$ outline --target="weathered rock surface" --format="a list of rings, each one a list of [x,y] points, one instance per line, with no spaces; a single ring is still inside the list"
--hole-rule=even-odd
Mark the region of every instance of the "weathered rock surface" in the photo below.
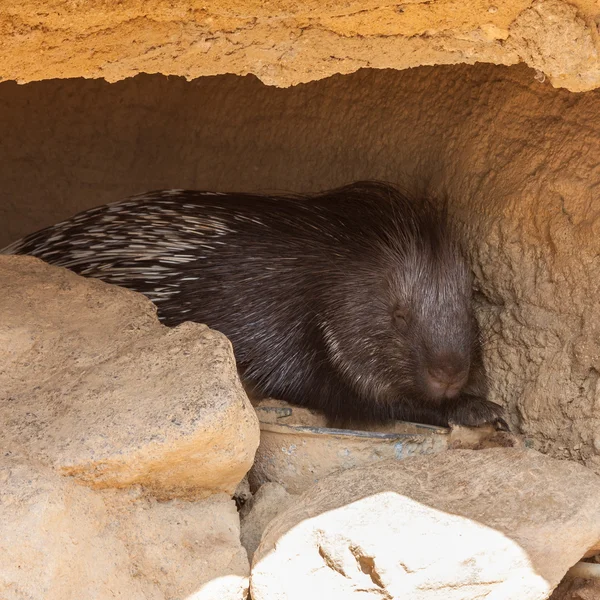
[[[28,463],[14,450],[0,458],[0,596],[4,600],[64,600],[125,598],[129,600],[172,600],[192,597],[198,600],[241,600],[246,597],[249,566],[246,553],[239,543],[239,520],[233,501],[224,494],[193,502],[177,501],[162,503],[143,497],[138,490],[96,492],[58,475],[48,467]],[[210,591],[220,585],[220,596]]]
[[[251,559],[260,542],[264,529],[273,518],[292,504],[296,496],[289,494],[282,485],[274,482],[267,482],[261,486],[253,496],[245,503],[240,511],[241,525],[241,542]]]
[[[600,478],[579,464],[550,459],[532,450],[508,449],[456,450],[432,456],[410,458],[347,471],[330,476],[302,495],[292,506],[271,521],[254,556],[251,578],[252,600],[312,598],[395,598],[461,600],[487,598],[497,600],[541,600],[547,598],[568,569],[588,551],[594,551],[600,542]]]
[[[154,306],[141,295],[77,276],[67,270],[51,267],[32,257],[0,257],[0,366],[0,419],[3,424],[2,449],[17,443],[23,445],[29,456],[94,488],[123,487],[140,484],[160,497],[188,496],[199,497],[218,492],[232,493],[252,463],[259,436],[257,418],[239,382],[230,342],[222,335],[200,324],[185,323],[173,330],[162,326],[156,318]]]
[[[67,0],[27,0],[0,5],[0,78],[24,82],[48,78],[101,77],[113,82],[143,72],[183,76],[189,79],[203,75],[255,73],[264,83],[285,86],[322,78],[338,73],[349,73],[365,67],[404,69],[421,65],[486,62],[509,65],[523,61],[545,74],[555,84],[578,92],[600,86],[600,67],[597,29],[598,7],[594,0],[550,1],[510,0],[494,4],[481,0],[466,3],[438,0],[431,2],[405,2],[374,0],[353,0],[343,3],[330,0],[274,1],[209,0],[200,4],[192,0],[175,3],[165,0],[131,0],[115,5],[96,0],[82,6]]]

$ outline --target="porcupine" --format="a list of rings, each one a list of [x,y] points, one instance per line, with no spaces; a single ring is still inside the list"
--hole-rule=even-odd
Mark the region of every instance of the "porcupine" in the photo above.
[[[332,423],[350,421],[376,422],[397,419],[438,425],[457,424],[476,426],[488,423],[507,430],[503,408],[487,399],[488,386],[478,325],[473,313],[471,270],[445,211],[424,197],[411,197],[386,183],[359,182],[315,195],[272,195],[174,190],[150,192],[79,213],[72,218],[28,236],[4,249],[3,254],[28,254],[83,275],[141,292],[155,303],[160,321],[171,327],[185,321],[202,322],[230,338],[242,381],[262,397],[273,397],[322,411]]]

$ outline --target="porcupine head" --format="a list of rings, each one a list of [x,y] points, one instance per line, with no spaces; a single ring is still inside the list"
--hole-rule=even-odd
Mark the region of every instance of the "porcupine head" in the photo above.
[[[472,305],[472,275],[463,250],[448,225],[445,213],[426,211],[421,215],[414,214],[408,223],[390,222],[389,227],[374,239],[367,239],[355,258],[355,263],[341,268],[338,274],[338,285],[330,287],[325,293],[328,312],[323,333],[327,353],[341,375],[358,394],[372,404],[373,416],[386,418],[394,415],[394,406],[401,402],[411,402],[416,406],[429,406],[434,410],[444,402],[456,399],[465,391],[484,397],[487,392],[487,383],[481,355],[480,336]]]

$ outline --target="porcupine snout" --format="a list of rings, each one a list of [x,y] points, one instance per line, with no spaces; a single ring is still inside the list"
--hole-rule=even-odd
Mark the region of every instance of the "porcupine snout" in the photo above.
[[[467,382],[469,374],[469,361],[457,354],[448,353],[436,357],[426,368],[425,378],[427,387],[432,397],[438,399],[449,399],[457,397],[461,390]]]

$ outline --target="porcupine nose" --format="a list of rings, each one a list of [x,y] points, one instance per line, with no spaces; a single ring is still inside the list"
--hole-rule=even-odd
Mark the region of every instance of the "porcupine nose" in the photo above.
[[[440,399],[445,398],[453,398],[457,396],[467,381],[468,375],[468,367],[465,369],[464,362],[458,356],[450,355],[446,355],[435,358],[427,369],[427,384],[433,396]]]

